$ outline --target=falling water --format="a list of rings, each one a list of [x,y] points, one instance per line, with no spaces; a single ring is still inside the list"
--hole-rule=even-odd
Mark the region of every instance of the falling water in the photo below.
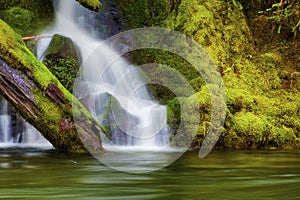
[[[53,147],[37,130],[18,115],[16,113],[12,107],[4,98],[0,96],[0,148],[13,147],[27,147],[44,148],[48,149]]]
[[[82,12],[88,12],[75,1],[71,0],[62,0],[53,2],[56,8],[56,21],[55,25],[46,30],[43,34],[59,34],[70,38],[79,46],[83,62],[80,83],[75,92],[75,96],[82,101],[94,116],[103,124],[111,130],[111,135],[110,142],[104,140],[104,146],[108,147],[111,144],[122,146],[144,148],[158,148],[168,146],[168,132],[166,122],[166,108],[153,100],[140,76],[135,66],[131,65],[122,58],[113,59],[120,56],[111,47],[103,45],[103,41],[95,38],[93,33],[83,30],[86,24],[82,24],[83,18]],[[38,58],[42,58],[51,40],[49,39],[42,39],[38,45]],[[85,90],[78,90],[80,86],[85,87]],[[90,18],[89,23],[93,24]]]
[[[5,101],[2,97],[1,102],[1,108],[0,123],[0,127],[1,143],[6,143],[10,142],[12,138],[11,133],[10,127],[11,121],[11,117],[8,113],[8,105],[7,101]]]

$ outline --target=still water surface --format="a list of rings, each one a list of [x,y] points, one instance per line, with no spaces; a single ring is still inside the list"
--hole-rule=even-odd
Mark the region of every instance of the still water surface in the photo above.
[[[92,200],[96,199],[103,200],[146,200],[150,199],[173,200],[226,199],[253,199],[257,200],[292,199],[300,199],[300,152],[286,152],[270,151],[248,152],[217,151],[210,154],[204,159],[199,159],[196,152],[188,152],[171,165],[163,169],[153,172],[141,174],[132,174],[116,171],[105,166],[89,155],[60,154],[52,151],[44,151],[32,149],[22,150],[13,149],[9,151],[0,149],[0,199],[59,199]]]

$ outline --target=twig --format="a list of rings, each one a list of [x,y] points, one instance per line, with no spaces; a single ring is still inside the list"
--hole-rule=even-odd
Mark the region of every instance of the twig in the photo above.
[[[30,36],[22,37],[23,41],[32,40],[36,40],[46,38],[52,38],[52,36],[50,35],[46,35],[42,36]]]

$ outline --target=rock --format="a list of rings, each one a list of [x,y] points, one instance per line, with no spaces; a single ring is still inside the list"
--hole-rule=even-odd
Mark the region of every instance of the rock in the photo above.
[[[49,47],[45,54],[44,59],[44,63],[48,68],[59,80],[71,93],[73,90],[73,85],[78,71],[80,66],[80,54],[79,50],[70,38],[55,34],[53,37]]]

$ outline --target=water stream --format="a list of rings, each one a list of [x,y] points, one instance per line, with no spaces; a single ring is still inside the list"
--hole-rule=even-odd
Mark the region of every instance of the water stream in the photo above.
[[[80,49],[81,55],[83,62],[81,73],[80,82],[75,87],[75,96],[83,102],[89,110],[101,123],[106,125],[111,131],[111,136],[110,141],[104,140],[104,147],[109,148],[113,145],[142,149],[154,149],[168,146],[168,128],[166,122],[166,108],[153,100],[135,67],[127,62],[123,58],[115,59],[119,55],[111,46],[104,45],[102,40],[94,36],[97,30],[93,31],[87,30],[87,24],[92,25],[96,24],[91,16],[90,12],[83,8],[76,2],[72,0],[54,1],[56,9],[56,23],[43,33],[47,35],[59,34],[72,39]],[[41,60],[51,40],[52,39],[44,39],[39,42],[37,51],[38,56]],[[109,115],[105,114],[109,111]],[[79,88],[85,88],[80,90]]]

